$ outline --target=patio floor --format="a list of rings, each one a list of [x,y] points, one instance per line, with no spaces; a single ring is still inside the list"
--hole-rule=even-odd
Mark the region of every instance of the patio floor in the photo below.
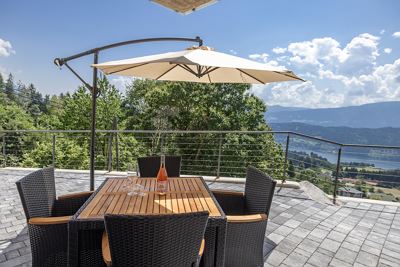
[[[394,266],[400,266],[400,207],[393,206],[386,202],[374,204],[351,201],[345,203],[341,206],[328,205],[319,203],[311,199],[301,189],[289,189],[285,188],[275,195],[271,210],[266,236],[266,248],[270,253],[266,259],[264,266]],[[16,188],[15,182],[30,171],[18,170],[0,169],[0,266],[30,266],[31,256],[25,218]],[[88,186],[88,174],[68,172],[56,172],[56,184],[58,194],[86,190]],[[232,190],[243,190],[243,185],[215,183],[210,187]],[[104,179],[105,175],[99,175],[97,179],[98,185]]]

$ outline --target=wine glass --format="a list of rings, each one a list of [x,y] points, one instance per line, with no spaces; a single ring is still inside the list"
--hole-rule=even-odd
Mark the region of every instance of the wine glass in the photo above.
[[[146,195],[145,191],[145,187],[142,185],[132,182],[131,186],[131,190],[128,194],[129,196],[133,196],[135,195],[140,196],[144,196]]]

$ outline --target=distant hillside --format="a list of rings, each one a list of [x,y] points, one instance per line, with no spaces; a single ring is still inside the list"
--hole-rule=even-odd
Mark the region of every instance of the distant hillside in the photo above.
[[[321,126],[342,126],[356,128],[376,128],[389,127],[400,128],[400,101],[394,102],[385,102],[346,107],[336,108],[307,109],[277,106],[271,106],[265,115],[268,123],[290,123],[295,122]]]
[[[290,131],[297,132],[317,137],[320,137],[341,143],[366,144],[387,145],[400,146],[400,128],[389,128],[391,127],[377,129],[341,127],[328,127],[318,126],[301,123],[269,123],[273,130],[280,131]]]

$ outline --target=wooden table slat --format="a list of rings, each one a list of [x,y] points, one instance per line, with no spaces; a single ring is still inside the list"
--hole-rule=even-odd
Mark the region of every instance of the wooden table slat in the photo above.
[[[161,195],[156,192],[156,179],[152,178],[136,178],[129,180],[126,178],[109,178],[104,185],[82,212],[78,219],[101,218],[107,213],[116,214],[126,214],[130,215],[137,214],[167,214],[193,212],[207,210],[211,216],[222,216],[200,177],[189,178],[172,178],[168,179],[168,190],[166,194]],[[130,181],[143,185],[147,194],[143,196],[136,195],[132,196],[127,195],[128,191],[126,187]]]

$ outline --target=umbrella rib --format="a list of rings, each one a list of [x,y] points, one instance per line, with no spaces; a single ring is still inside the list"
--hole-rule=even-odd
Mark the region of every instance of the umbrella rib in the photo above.
[[[134,65],[136,66],[131,66],[127,68],[115,71],[113,71],[107,74],[112,74],[123,71],[131,69],[142,66],[149,64],[150,63],[142,63],[144,64]]]
[[[186,65],[177,64],[177,66],[178,66],[189,72],[197,77],[197,73],[196,73]]]
[[[202,73],[202,77],[203,76],[212,72],[220,68],[218,67],[212,67],[214,68],[208,67],[205,72]]]
[[[238,71],[254,79],[260,83],[262,84],[266,84],[257,78],[253,76],[238,68],[236,68]]]
[[[156,78],[156,80],[160,79],[160,78],[172,70],[179,65],[174,65],[174,66],[166,71],[162,74]]]
[[[288,77],[299,80],[305,82],[307,81],[299,77],[293,76],[287,73],[277,72],[279,71],[273,71],[276,73],[287,76]]]
[[[207,74],[208,78],[210,83],[212,83],[211,79],[209,74]]]

